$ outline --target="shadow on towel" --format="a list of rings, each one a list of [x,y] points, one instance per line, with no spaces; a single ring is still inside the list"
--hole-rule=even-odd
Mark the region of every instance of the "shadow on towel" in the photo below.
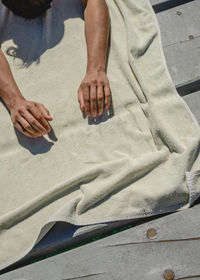
[[[34,138],[30,138],[23,134],[17,129],[14,126],[15,131],[19,144],[31,152],[31,154],[35,155],[38,154],[46,153],[51,149],[54,144],[54,142],[51,142],[47,140],[43,137]],[[57,141],[57,139],[53,130],[51,126],[51,130],[49,134],[48,135],[51,140],[56,141]]]
[[[64,21],[73,18],[80,18],[84,20],[84,11],[83,6],[80,0],[58,0],[53,2],[52,8],[44,15],[35,19],[29,20],[22,18],[14,16],[9,22],[9,26],[6,33],[3,32],[0,39],[0,44],[8,40],[13,40],[16,46],[9,47],[5,50],[7,54],[14,58],[18,58],[22,60],[22,64],[19,65],[19,68],[25,68],[30,66],[34,62],[38,64],[40,63],[40,56],[47,50],[57,45],[62,39],[65,31],[64,28]]]

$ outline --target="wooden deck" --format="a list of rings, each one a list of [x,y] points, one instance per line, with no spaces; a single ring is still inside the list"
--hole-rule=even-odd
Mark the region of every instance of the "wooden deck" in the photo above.
[[[200,278],[200,198],[192,208],[183,211],[136,220],[132,220],[88,226],[78,227],[62,223],[56,223],[49,232],[26,257],[8,269],[12,271],[2,275],[0,279],[42,280],[73,279],[105,280],[109,279],[120,280],[124,279],[139,280],[158,280],[163,279],[172,280],[191,279],[195,280]],[[200,124],[200,0],[150,0],[156,13],[161,32],[162,41],[168,69],[178,92],[186,102]],[[32,264],[27,266],[33,259],[42,258],[56,252],[68,249],[75,245],[88,241],[97,236],[102,237],[109,234],[123,227],[124,230],[98,240]]]

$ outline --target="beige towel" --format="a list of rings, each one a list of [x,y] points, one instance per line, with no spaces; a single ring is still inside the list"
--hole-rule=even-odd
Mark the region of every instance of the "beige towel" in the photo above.
[[[186,103],[178,94],[167,69],[162,47],[160,32],[155,14],[148,0],[107,0],[111,23],[107,73],[112,95],[112,103],[109,113],[98,119],[83,118],[79,107],[77,90],[85,74],[87,61],[83,14],[83,7],[80,0],[55,0],[51,9],[46,16],[29,21],[15,16],[4,7],[0,5],[0,36],[3,50],[8,58],[15,78],[23,94],[27,99],[45,104],[54,119],[51,123],[53,131],[50,135],[36,139],[29,138],[14,129],[6,109],[1,103],[0,110],[0,153],[0,268],[5,267],[24,256],[48,231],[56,221],[64,221],[77,225],[84,225],[149,216],[186,209],[198,198],[200,190],[200,157],[199,153],[200,141],[200,127]]]

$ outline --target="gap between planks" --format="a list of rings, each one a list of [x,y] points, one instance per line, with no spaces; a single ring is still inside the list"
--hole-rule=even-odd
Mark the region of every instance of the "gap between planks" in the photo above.
[[[155,13],[163,12],[164,11],[175,7],[181,5],[194,1],[196,0],[169,0],[155,4],[152,4],[153,10],[154,8]],[[151,2],[153,2],[152,0]]]
[[[193,241],[200,240],[200,237],[196,237],[192,238],[180,239],[164,240],[152,240],[146,241],[136,242],[120,243],[116,244],[106,245],[105,246],[103,245],[100,247],[113,247],[118,246],[133,245],[143,244],[156,243],[174,242],[187,241]]]

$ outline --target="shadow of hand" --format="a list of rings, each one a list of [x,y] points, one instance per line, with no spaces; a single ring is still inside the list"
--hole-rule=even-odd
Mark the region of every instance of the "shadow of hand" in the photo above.
[[[32,155],[47,153],[52,147],[54,144],[53,142],[49,141],[42,136],[42,137],[35,138],[31,138],[22,134],[19,130],[14,127],[15,131],[19,144],[28,150],[29,150]],[[49,134],[48,134],[50,139],[53,141],[57,141],[57,139],[54,132],[52,128],[51,129],[51,130]]]

